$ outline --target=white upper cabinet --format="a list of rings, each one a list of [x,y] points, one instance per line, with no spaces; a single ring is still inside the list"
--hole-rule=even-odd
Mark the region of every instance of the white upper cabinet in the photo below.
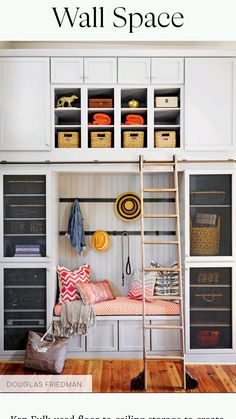
[[[51,58],[51,83],[75,83],[79,84],[83,83],[83,58],[74,57],[70,58]]]
[[[233,125],[235,118],[235,100],[236,94],[235,71],[235,60],[230,58],[190,58],[185,60],[185,148],[189,150],[223,150],[232,149],[235,145]]]
[[[0,58],[0,150],[50,150],[50,91],[49,68],[49,58]]]
[[[180,84],[184,83],[184,60],[181,58],[151,58],[151,84]]]
[[[84,83],[89,84],[117,84],[117,58],[100,58],[96,57],[94,58],[84,58]]]
[[[150,84],[150,58],[135,57],[137,58],[118,58],[118,83],[123,84]]]

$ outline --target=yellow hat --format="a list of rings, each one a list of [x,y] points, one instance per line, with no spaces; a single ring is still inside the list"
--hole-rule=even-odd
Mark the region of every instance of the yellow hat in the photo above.
[[[118,196],[115,202],[115,206],[114,206],[117,216],[123,220],[128,221],[133,221],[139,218],[141,214],[141,205],[140,196],[137,194],[133,192],[126,192]]]
[[[91,244],[94,250],[100,253],[102,252],[106,252],[110,247],[111,244],[110,239],[110,238],[107,232],[102,230],[97,230],[99,231],[95,231],[91,239]]]

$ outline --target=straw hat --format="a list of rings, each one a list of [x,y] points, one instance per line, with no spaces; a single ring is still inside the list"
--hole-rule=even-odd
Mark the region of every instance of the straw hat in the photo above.
[[[139,218],[141,214],[141,203],[139,195],[133,192],[127,192],[118,196],[115,202],[115,211],[118,217],[126,221],[133,221]]]
[[[98,230],[97,232],[96,230],[92,236],[91,241],[92,248],[96,251],[100,253],[105,252],[109,249],[111,244],[110,239],[110,238],[107,232],[102,230]]]

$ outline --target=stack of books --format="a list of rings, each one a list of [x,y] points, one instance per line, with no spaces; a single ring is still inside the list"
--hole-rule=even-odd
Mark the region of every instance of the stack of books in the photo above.
[[[25,245],[15,245],[15,252],[14,256],[21,257],[41,257],[40,249],[40,245],[34,244],[30,245],[32,244],[27,245],[23,244]]]

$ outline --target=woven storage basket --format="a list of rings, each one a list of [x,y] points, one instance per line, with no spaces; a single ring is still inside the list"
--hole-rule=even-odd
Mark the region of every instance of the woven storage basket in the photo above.
[[[198,331],[196,334],[196,341],[199,346],[204,347],[213,348],[217,346],[219,342],[220,335],[220,331]]]
[[[79,133],[77,132],[58,132],[58,148],[78,148],[79,146]]]
[[[176,146],[176,132],[174,131],[156,131],[155,134],[155,147],[158,148],[175,148]]]
[[[104,132],[91,132],[91,148],[111,148],[112,146],[112,132],[108,131]]]
[[[216,226],[206,227],[208,226],[193,226],[191,220],[190,225],[190,247],[191,255],[198,256],[214,256],[219,254],[220,236],[220,217],[218,217],[217,224]]]
[[[123,147],[126,148],[143,148],[144,146],[144,132],[142,131],[124,131],[123,134]]]
[[[208,205],[215,204],[224,204],[226,195],[226,191],[198,191],[194,192],[190,192],[190,204],[195,205],[205,205],[210,204]]]

